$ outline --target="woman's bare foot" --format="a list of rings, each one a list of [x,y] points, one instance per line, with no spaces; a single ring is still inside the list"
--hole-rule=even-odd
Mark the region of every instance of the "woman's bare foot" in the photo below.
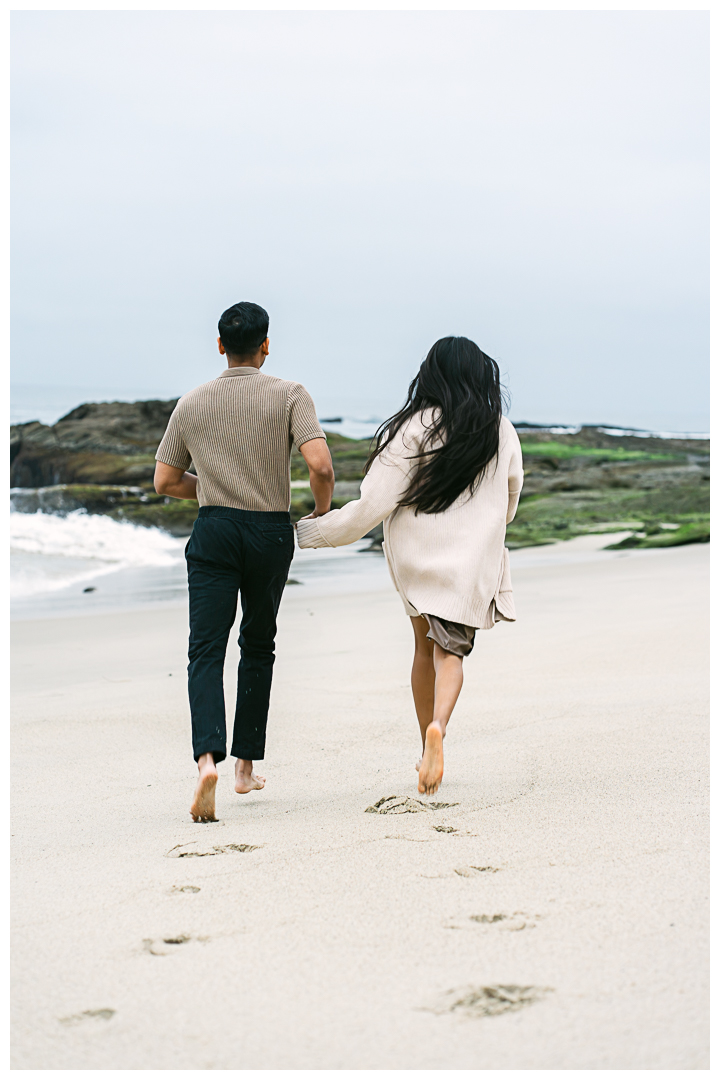
[[[215,792],[218,776],[214,760],[211,754],[201,755],[198,761],[198,765],[200,774],[193,802],[190,809],[191,816],[195,822],[209,822],[216,821],[215,810]]]
[[[419,770],[418,792],[422,794],[434,794],[438,789],[442,780],[444,764],[443,753],[443,734],[438,721],[433,721],[428,727],[426,732],[425,747]]]
[[[247,793],[253,790],[263,789],[265,785],[265,778],[255,774],[253,770],[253,764],[252,760],[237,759],[235,767],[235,792],[241,794]]]

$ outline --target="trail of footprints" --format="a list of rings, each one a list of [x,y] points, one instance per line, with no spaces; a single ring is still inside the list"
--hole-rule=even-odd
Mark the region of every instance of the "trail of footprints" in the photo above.
[[[549,987],[523,986],[495,984],[486,986],[471,986],[448,991],[433,1008],[425,1009],[439,1015],[457,1013],[470,1017],[489,1017],[520,1009],[541,1000],[554,990]],[[385,815],[412,814],[449,809],[459,803],[425,802],[405,796],[392,795],[382,798],[364,812]],[[226,854],[253,852],[263,845],[235,844],[216,845],[193,841],[176,845],[164,855],[169,858],[211,857]],[[534,927],[540,915],[530,916],[522,912],[469,915],[468,921],[478,925],[516,931]],[[203,942],[209,939],[185,934],[176,934],[160,938],[143,938],[143,950],[153,956],[168,956],[193,941]],[[90,1021],[110,1021],[116,1014],[115,1008],[88,1009],[59,1020],[65,1026],[75,1026]],[[500,867],[471,865],[455,868],[454,873],[460,877],[470,878],[499,872]],[[170,894],[198,894],[201,886],[187,884],[171,886]],[[430,826],[435,831],[442,834],[459,834],[458,828],[443,824]],[[452,924],[445,929],[465,929],[469,927]],[[404,839],[398,836],[385,839]]]
[[[181,858],[212,857],[225,854],[246,853],[257,850],[261,845],[229,843],[222,845],[210,844],[199,841],[176,845],[167,852],[165,858]],[[209,939],[185,934],[176,934],[168,937],[142,939],[142,946],[144,951],[154,956],[166,956],[178,951],[178,947],[185,945],[193,941],[204,942]],[[201,890],[200,886],[188,884],[171,886],[170,894],[198,894]]]
[[[439,1015],[453,1013],[476,1018],[496,1016],[507,1012],[519,1010],[542,1000],[554,990],[550,987],[543,987],[494,984],[486,986],[471,986],[461,989],[448,991],[431,1011]],[[368,807],[365,812],[383,814],[418,813],[450,808],[460,804],[454,803],[425,802],[407,797],[387,796]],[[468,922],[487,928],[494,927],[500,930],[516,932],[535,927],[541,915],[530,915],[517,911],[510,913],[476,914],[468,916]],[[455,868],[454,873],[461,878],[471,878],[498,873],[501,868],[488,865],[482,866],[470,865]],[[442,824],[430,826],[436,833],[461,835],[459,829],[450,825]],[[467,923],[462,925],[450,924],[445,929],[470,929]],[[386,839],[418,839],[409,837],[386,837]]]

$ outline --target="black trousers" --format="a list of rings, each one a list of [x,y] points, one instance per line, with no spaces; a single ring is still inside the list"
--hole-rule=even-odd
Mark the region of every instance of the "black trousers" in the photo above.
[[[241,653],[238,671],[237,698],[231,755],[243,759],[263,759],[274,657],[277,614],[294,549],[294,538],[289,513],[248,511],[216,506],[202,507],[185,550],[188,572],[190,623],[188,679],[194,758],[212,752],[216,763],[226,758],[226,733],[223,670],[229,633],[236,615],[239,592],[242,608],[239,642]]]

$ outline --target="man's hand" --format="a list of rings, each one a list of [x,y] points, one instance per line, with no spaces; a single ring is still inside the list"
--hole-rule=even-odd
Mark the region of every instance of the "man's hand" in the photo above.
[[[180,499],[197,501],[197,476],[178,468],[173,467],[157,460],[154,477],[154,486],[157,493]]]
[[[330,509],[334,485],[334,472],[330,452],[325,438],[316,438],[303,443],[300,447],[300,451],[308,466],[311,490],[315,499],[315,510],[307,517],[314,518],[325,515]]]

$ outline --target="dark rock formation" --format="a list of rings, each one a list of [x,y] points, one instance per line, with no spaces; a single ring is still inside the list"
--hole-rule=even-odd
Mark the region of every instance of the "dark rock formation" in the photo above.
[[[79,406],[50,427],[36,421],[11,427],[11,486],[27,488],[63,484],[107,484],[134,485],[151,482],[154,469],[154,455],[177,399],[166,401],[92,403]]]
[[[509,546],[521,546],[579,534],[608,522],[637,521],[646,523],[641,539],[645,546],[696,541],[709,513],[709,442],[705,440],[663,439],[642,435],[611,435],[601,427],[587,426],[572,434],[528,424],[519,426],[524,455],[525,481],[518,515],[508,531]],[[79,509],[145,525],[157,525],[177,535],[187,535],[197,514],[197,504],[157,496],[153,489],[154,455],[176,403],[175,399],[133,402],[92,403],[79,406],[50,427],[36,421],[11,427],[11,485],[18,490],[12,498],[16,511],[66,513]],[[354,440],[328,432],[336,479],[333,509],[357,497],[371,441]],[[292,488],[291,516],[294,521],[312,511],[315,502],[308,485]],[[307,480],[307,467],[298,450],[292,450],[291,479]],[[368,534],[369,550],[381,548],[382,525]],[[675,541],[661,533],[666,523],[677,524]]]
[[[676,460],[662,460],[598,461],[579,456],[563,460],[540,457],[534,454],[525,454],[524,459],[524,472],[523,498],[536,494],[596,490],[606,488],[624,488],[636,490],[650,490],[706,482],[710,479],[707,459],[695,460],[690,456]]]

